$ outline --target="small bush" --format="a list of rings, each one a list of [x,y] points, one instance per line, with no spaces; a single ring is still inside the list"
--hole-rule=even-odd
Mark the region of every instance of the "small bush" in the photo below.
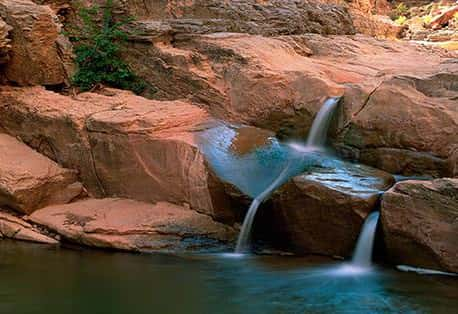
[[[404,16],[399,16],[395,21],[395,23],[401,26],[404,25],[404,24],[407,20],[408,19]]]
[[[76,56],[77,71],[73,78],[73,84],[77,86],[84,91],[90,90],[100,84],[105,84],[113,87],[130,90],[140,94],[146,87],[145,82],[136,76],[122,59],[121,54],[123,46],[127,39],[127,34],[122,30],[122,26],[132,21],[132,18],[119,22],[114,21],[112,13],[113,5],[113,0],[107,0],[103,8],[97,6],[85,7],[80,8],[79,13],[82,22],[82,26],[73,26],[69,33],[71,39],[75,45],[74,51]]]
[[[409,10],[407,6],[403,3],[399,3],[396,7],[396,8],[391,11],[390,16],[393,21],[394,21],[401,17],[402,16],[406,16]]]
[[[423,19],[423,23],[426,25],[428,25],[432,20],[432,16],[430,15],[426,15],[421,19]]]

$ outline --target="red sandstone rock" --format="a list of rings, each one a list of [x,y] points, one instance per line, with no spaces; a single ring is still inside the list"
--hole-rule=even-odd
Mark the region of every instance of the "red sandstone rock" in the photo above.
[[[203,104],[214,116],[227,120],[249,124],[275,131],[279,135],[305,138],[314,116],[326,98],[332,96],[345,96],[333,132],[351,156],[398,173],[443,175],[447,174],[447,152],[456,142],[450,135],[456,132],[456,108],[452,105],[458,95],[453,85],[458,76],[458,66],[450,54],[411,44],[377,40],[363,36],[329,36],[325,38],[318,35],[286,36],[271,38],[241,34],[213,34],[209,35],[177,38],[173,43],[158,42],[146,45],[138,43],[130,48],[127,58],[135,70],[159,90],[153,97],[168,99],[188,97],[194,102]],[[355,142],[353,134],[362,119],[366,120],[374,118],[367,113],[381,109],[376,116],[381,126],[369,131],[385,140],[371,146]],[[373,149],[384,150],[384,155],[389,157],[393,151],[400,164],[384,164],[370,156]],[[418,105],[422,112],[428,112],[429,120],[425,121],[423,115],[406,114]],[[390,128],[402,120],[404,130]],[[384,106],[390,101],[390,114],[383,114]],[[392,88],[388,98],[381,96],[382,91]],[[424,130],[431,129],[431,134],[419,133],[417,128]],[[401,133],[410,140],[400,140]],[[440,127],[446,122],[450,123],[447,128]],[[422,66],[418,67],[418,60],[422,60]],[[389,132],[399,133],[393,137]],[[402,87],[395,86],[402,81]]]
[[[11,44],[10,58],[4,69],[4,74],[7,80],[20,85],[32,85],[36,84],[45,85],[55,85],[67,83],[69,75],[73,67],[71,58],[72,52],[71,46],[67,39],[61,34],[61,29],[57,22],[57,18],[51,9],[47,6],[40,6],[28,0],[2,0],[0,3],[0,15],[6,23],[12,27],[10,36],[12,41]]]
[[[448,179],[444,178],[431,181],[407,181],[398,183],[382,197],[381,219],[387,252],[387,256],[392,262],[420,267],[445,270],[451,272],[458,272],[458,179]]]
[[[58,241],[41,233],[37,230],[31,225],[23,220],[10,214],[4,212],[0,212],[0,238],[3,237],[18,240],[35,242],[49,244],[57,244]]]
[[[328,168],[312,168],[306,173],[295,177],[273,194],[273,211],[276,228],[283,229],[294,251],[299,254],[319,254],[346,257],[351,256],[363,223],[369,214],[376,209],[380,193],[390,188],[394,181],[393,177],[387,173],[369,167],[337,161]]]
[[[11,41],[9,37],[9,32],[13,29],[9,25],[5,23],[3,19],[0,16],[0,64],[2,64],[6,63],[9,59],[9,52],[11,48]]]
[[[125,199],[90,199],[66,205],[47,207],[35,212],[29,217],[31,221],[44,226],[60,234],[65,238],[77,243],[89,246],[134,251],[192,251],[204,249],[212,249],[234,240],[235,234],[234,230],[230,227],[213,221],[210,217],[182,207],[168,203],[161,202],[154,205]]]
[[[208,169],[202,155],[198,150],[194,141],[194,134],[201,129],[203,124],[211,120],[205,111],[188,103],[179,101],[160,102],[136,96],[129,92],[114,90],[107,90],[105,95],[90,93],[81,94],[74,98],[64,96],[38,88],[15,88],[3,87],[0,91],[0,113],[2,117],[0,124],[8,133],[19,136],[28,144],[67,167],[78,170],[83,182],[91,194],[99,196],[120,196],[145,201],[167,201],[179,204],[188,204],[191,208],[222,220],[232,221],[233,217],[221,185]]]
[[[6,205],[24,213],[30,213],[39,208],[53,204],[66,203],[82,193],[82,185],[76,181],[76,174],[72,171],[60,167],[56,163],[41,155],[9,135],[4,134],[0,134],[0,205]]]

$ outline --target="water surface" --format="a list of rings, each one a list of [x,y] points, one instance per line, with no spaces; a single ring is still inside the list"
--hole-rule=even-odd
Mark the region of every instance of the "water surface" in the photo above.
[[[94,314],[133,314],[140,313],[157,314],[184,313],[188,314],[225,313],[273,314],[285,313],[453,313],[458,307],[458,279],[436,276],[422,276],[383,268],[364,274],[349,275],[338,271],[339,266],[327,259],[267,256],[238,257],[231,254],[223,255],[191,255],[177,256],[152,254],[140,255],[89,250],[57,248],[5,240],[0,242],[0,314],[71,314],[75,313]]]

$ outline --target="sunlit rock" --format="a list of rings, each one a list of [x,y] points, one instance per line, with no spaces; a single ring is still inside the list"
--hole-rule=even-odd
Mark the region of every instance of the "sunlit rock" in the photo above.
[[[0,133],[0,205],[5,205],[23,213],[30,213],[37,209],[45,206],[54,204],[67,203],[82,193],[82,187],[81,183],[77,182],[77,176],[75,172],[68,169],[61,168],[58,164],[33,150],[13,137]]]

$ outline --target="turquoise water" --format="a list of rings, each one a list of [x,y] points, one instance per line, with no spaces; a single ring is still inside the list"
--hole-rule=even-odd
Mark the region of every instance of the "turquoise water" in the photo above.
[[[458,308],[458,279],[435,276],[422,276],[381,268],[367,274],[351,276],[339,273],[337,264],[326,259],[271,256],[257,256],[238,258],[232,255],[140,255],[79,249],[51,248],[39,245],[18,242],[0,241],[0,314],[71,314],[75,313],[94,314],[147,313],[151,314],[180,313],[247,313],[251,314],[306,313],[455,313]]]

